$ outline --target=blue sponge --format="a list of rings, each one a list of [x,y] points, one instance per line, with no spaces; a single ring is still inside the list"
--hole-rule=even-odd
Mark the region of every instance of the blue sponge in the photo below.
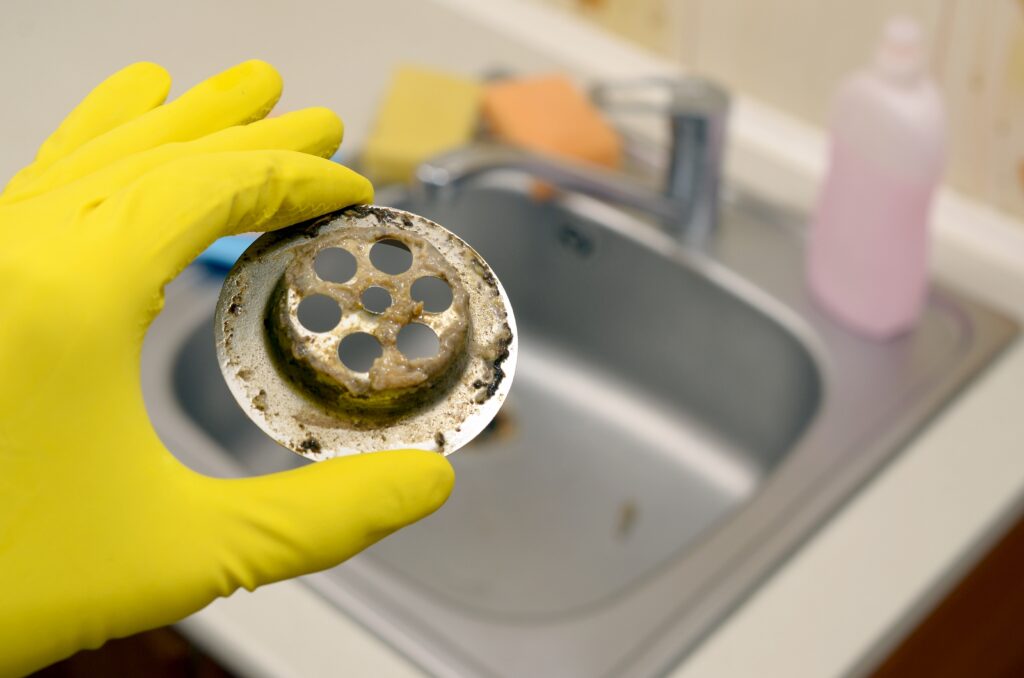
[[[239,235],[222,237],[215,242],[196,258],[195,263],[217,272],[227,273],[241,255],[258,236],[258,234]]]

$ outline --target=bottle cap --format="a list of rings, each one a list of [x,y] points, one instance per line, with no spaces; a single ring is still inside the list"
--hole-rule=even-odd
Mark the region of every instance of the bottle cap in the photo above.
[[[909,16],[898,16],[890,19],[886,24],[875,55],[875,71],[888,79],[905,82],[916,80],[924,74],[928,55],[924,43],[923,30],[919,22]]]

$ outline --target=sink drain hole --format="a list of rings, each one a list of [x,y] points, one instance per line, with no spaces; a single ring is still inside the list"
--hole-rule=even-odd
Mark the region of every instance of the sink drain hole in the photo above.
[[[351,253],[344,249],[336,247],[322,249],[316,256],[314,262],[314,271],[320,279],[328,282],[343,283],[348,281],[355,275],[357,268],[357,263],[355,258]]]
[[[301,300],[297,310],[299,322],[308,330],[319,333],[328,332],[337,326],[341,318],[341,309],[335,300],[323,295],[312,295]]]
[[[415,301],[422,302],[425,311],[432,313],[440,313],[448,309],[452,302],[453,296],[451,289],[446,282],[437,277],[429,276],[420,278],[415,281],[411,289],[411,298]]]
[[[364,308],[373,313],[382,313],[390,307],[392,303],[391,296],[384,288],[373,286],[365,290],[361,297],[361,301]]]
[[[413,259],[412,254],[406,245],[399,241],[391,239],[385,239],[374,244],[371,249],[370,256],[371,263],[379,270],[385,273],[393,275],[401,274],[410,268]]]
[[[440,346],[438,338],[434,331],[425,325],[418,323],[412,323],[400,329],[397,339],[397,347],[407,359],[426,358],[434,356],[438,353]]]
[[[338,353],[341,361],[351,370],[364,373],[369,371],[375,361],[383,352],[380,344],[375,337],[367,333],[357,332],[344,337],[340,344]]]

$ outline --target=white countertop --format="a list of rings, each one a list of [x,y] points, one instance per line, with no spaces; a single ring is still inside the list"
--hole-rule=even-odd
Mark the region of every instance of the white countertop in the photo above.
[[[395,62],[415,61],[470,74],[494,65],[511,65],[525,71],[558,67],[582,77],[626,77],[674,70],[671,66],[561,14],[517,0],[393,0],[350,7],[326,0],[265,4],[230,0],[214,3],[193,0],[149,5],[108,0],[75,4],[44,0],[7,9],[0,35],[5,87],[12,98],[0,117],[0,179],[28,161],[36,146],[74,102],[105,75],[135,59],[150,59],[166,65],[176,77],[175,93],[216,69],[256,55],[281,68],[287,84],[282,110],[317,104],[331,106],[346,118],[348,140],[364,137],[379,95]],[[676,671],[673,676],[837,676],[866,671],[974,561],[1024,505],[1024,417],[1020,416],[1024,370],[1024,342],[1018,342],[728,619]],[[413,665],[296,580],[220,600],[182,623],[181,629],[240,674],[254,676],[421,675]],[[936,210],[933,260],[936,276],[1024,319],[1024,228],[991,210],[944,191]],[[738,100],[732,125],[729,173],[754,188],[799,207],[812,199],[824,156],[821,132],[748,100]]]

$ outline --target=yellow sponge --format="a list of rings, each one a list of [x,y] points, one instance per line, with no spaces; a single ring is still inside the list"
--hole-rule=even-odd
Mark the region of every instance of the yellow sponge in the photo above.
[[[514,145],[571,159],[615,168],[621,163],[621,138],[595,106],[563,75],[550,75],[501,81],[487,86],[484,95],[484,115],[493,133],[498,137]]]
[[[397,70],[379,111],[375,126],[362,153],[362,169],[372,181],[384,183],[408,181],[420,163],[432,156],[465,144],[471,140],[477,125],[482,89],[478,83],[468,79],[418,67],[406,66]]]

